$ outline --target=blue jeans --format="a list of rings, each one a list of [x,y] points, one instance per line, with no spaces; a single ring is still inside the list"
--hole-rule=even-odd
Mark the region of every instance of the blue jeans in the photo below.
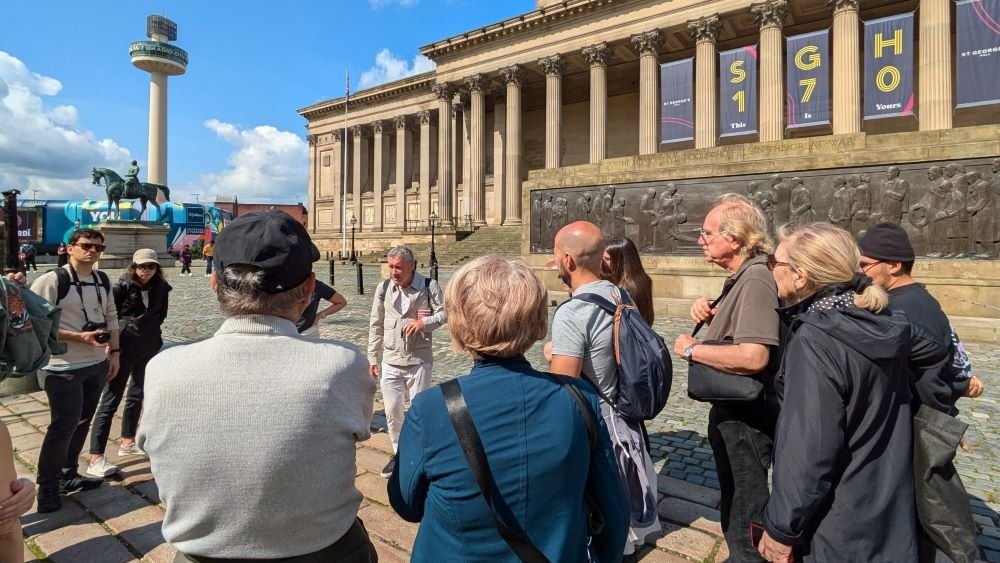
[[[722,528],[730,553],[729,562],[736,563],[764,561],[751,543],[749,528],[750,522],[762,522],[763,511],[769,499],[768,470],[773,460],[773,447],[778,408],[762,403],[756,403],[749,405],[712,405],[709,416],[708,436],[713,450],[721,493],[720,511]]]
[[[207,256],[205,257],[206,263],[206,275],[208,275],[212,273],[213,267],[213,262],[214,258],[211,256]]]

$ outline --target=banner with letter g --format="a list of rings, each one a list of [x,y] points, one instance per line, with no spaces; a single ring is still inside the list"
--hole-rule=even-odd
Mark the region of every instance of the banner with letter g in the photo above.
[[[795,128],[830,124],[830,82],[829,29],[816,32],[787,37],[786,42],[787,61],[786,80],[787,129]]]

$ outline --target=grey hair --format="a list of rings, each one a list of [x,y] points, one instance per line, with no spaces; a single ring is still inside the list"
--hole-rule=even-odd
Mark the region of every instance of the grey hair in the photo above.
[[[263,270],[255,266],[245,265],[226,266],[223,271],[217,271],[216,295],[223,313],[227,317],[239,315],[264,315],[285,317],[299,306],[306,298],[306,284],[302,283],[292,289],[276,294],[267,293],[263,288],[264,274]]]
[[[404,245],[393,247],[387,254],[387,259],[392,258],[402,258],[404,262],[412,263],[416,262],[415,256],[410,248]]]

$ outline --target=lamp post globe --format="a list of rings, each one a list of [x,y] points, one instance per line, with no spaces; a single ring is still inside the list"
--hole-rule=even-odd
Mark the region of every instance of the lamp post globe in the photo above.
[[[350,220],[351,228],[351,247],[350,262],[355,263],[357,262],[357,257],[355,249],[355,230],[357,222],[356,217],[352,216]]]

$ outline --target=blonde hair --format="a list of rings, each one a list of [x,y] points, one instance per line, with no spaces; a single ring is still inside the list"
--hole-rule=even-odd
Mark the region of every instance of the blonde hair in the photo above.
[[[860,251],[852,235],[845,230],[830,224],[817,222],[797,227],[783,226],[779,233],[779,240],[787,245],[788,261],[792,268],[806,276],[812,289],[816,291],[830,285],[850,282],[858,271],[860,259]],[[872,283],[863,291],[855,293],[854,304],[860,308],[879,313],[888,305],[888,296],[885,290]]]
[[[466,352],[477,359],[487,356],[504,358],[522,355],[536,342],[545,337],[547,330],[547,291],[538,276],[522,261],[493,254],[477,258],[459,268],[448,283],[445,296],[445,307],[454,350],[458,352]]]
[[[748,257],[768,254],[774,249],[774,243],[769,231],[767,219],[761,210],[755,206],[744,196],[734,193],[728,193],[718,198],[716,206],[720,208],[720,230],[741,242],[740,253]]]

